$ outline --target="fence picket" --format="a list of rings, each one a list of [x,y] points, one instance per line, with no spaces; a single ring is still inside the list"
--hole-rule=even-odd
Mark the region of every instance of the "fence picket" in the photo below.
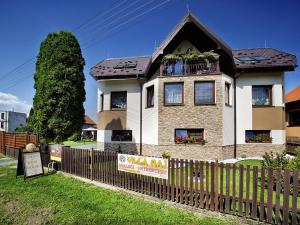
[[[190,160],[190,165],[189,163],[190,171],[190,177],[189,175],[190,182],[189,197],[189,202],[190,204],[188,205],[192,206],[194,205],[194,201],[193,196],[194,196],[193,191],[194,190],[193,185],[193,179],[194,167],[193,160]]]
[[[285,169],[284,172],[284,185],[283,202],[283,224],[286,225],[288,224],[289,214],[289,203],[290,185],[290,171],[287,169]]]
[[[198,190],[199,185],[198,182],[199,166],[199,163],[196,159],[195,164],[195,207],[198,208],[199,204],[199,203],[198,200],[199,202],[198,195],[199,195]]]
[[[232,183],[233,183],[232,188],[232,205],[233,215],[236,215],[236,164],[233,164],[232,169],[233,167]]]
[[[184,193],[185,195],[185,204],[188,205],[188,160],[185,160],[185,189],[184,187],[185,191]]]
[[[200,177],[200,208],[202,208],[203,210],[204,206],[204,164],[202,160],[200,163],[200,173],[199,171]]]
[[[220,212],[223,212],[224,210],[223,200],[224,190],[223,191],[224,185],[223,187],[224,179],[224,165],[222,162],[220,165],[220,195],[219,200],[220,204],[219,202],[220,208]]]
[[[211,177],[210,181],[211,185],[210,184],[211,189],[210,194],[210,209],[211,211],[215,211],[215,202],[214,204],[215,198],[215,163],[212,162],[210,165],[211,174],[210,179]]]
[[[250,165],[247,165],[246,170],[246,207],[245,211],[246,217],[249,217],[250,211]]]
[[[294,171],[293,174],[293,196],[292,200],[293,198],[292,205],[292,224],[297,224],[297,201],[299,189],[299,171]]]
[[[252,209],[251,218],[256,219],[257,217],[257,198],[258,182],[257,183],[258,175],[258,168],[259,167],[255,166],[253,168],[253,177],[252,182],[253,186],[252,191]]]
[[[225,212],[228,213],[230,212],[230,165],[228,164],[226,164],[226,197],[225,208]]]
[[[205,186],[206,184],[206,190],[205,199],[206,207],[205,207],[208,211],[209,207],[209,164],[210,163],[206,162],[206,168],[205,166],[206,170],[206,181]]]
[[[273,169],[269,168],[267,172],[268,174],[268,186],[267,203],[267,222],[270,223],[272,222],[272,217],[273,205],[272,201],[273,195]]]
[[[244,179],[243,175],[244,169],[243,165],[240,165],[239,168],[239,189],[238,206],[238,213],[241,217],[243,214],[243,189]]]
[[[264,217],[265,213],[264,209],[265,209],[264,203],[264,199],[265,185],[265,168],[262,167],[261,170],[261,182],[260,199],[260,212],[259,210],[260,216],[260,220],[263,221],[264,221]]]
[[[184,163],[182,159],[180,161],[180,203],[183,204],[183,191],[184,193],[183,188],[183,167]]]

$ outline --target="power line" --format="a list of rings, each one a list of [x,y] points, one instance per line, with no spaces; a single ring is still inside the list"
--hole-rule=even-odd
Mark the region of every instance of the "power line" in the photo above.
[[[1,75],[0,80],[2,80],[11,74],[15,72],[21,68],[23,67],[34,59],[35,58],[31,58],[27,60],[13,69],[2,76]]]
[[[128,13],[125,14],[118,18],[115,19],[117,20],[113,20],[108,23],[103,25],[103,26],[97,28],[91,32],[87,33],[90,35],[88,36],[94,36],[92,35],[100,31],[99,30],[99,29],[103,29],[119,21],[123,21],[120,19],[125,18],[131,14],[133,14],[146,6],[152,3],[157,0],[152,0],[148,2],[145,2],[147,3],[141,5]],[[88,40],[87,42],[83,44],[83,45],[89,42]],[[137,0],[136,2],[138,2]]]
[[[117,8],[125,3],[126,3],[127,0],[124,0],[120,2],[114,6],[109,10],[108,11],[104,11],[102,10],[97,13],[93,16],[91,17],[81,24],[73,29],[72,31],[75,32],[79,31],[89,24],[98,17],[100,16],[100,18],[105,15]]]
[[[147,10],[142,13],[138,14],[138,15],[131,18],[126,21],[125,21],[122,23],[121,23],[115,27],[114,27],[109,30],[108,29],[108,33],[114,30],[115,30],[121,26],[122,26],[129,23],[130,22],[150,12],[157,8],[162,6],[171,1],[172,0],[166,0],[161,3]],[[98,41],[97,41],[93,43],[91,43],[91,44],[84,47],[83,50],[87,49],[97,44]],[[99,41],[105,40],[103,39],[108,38],[106,37],[102,39]]]

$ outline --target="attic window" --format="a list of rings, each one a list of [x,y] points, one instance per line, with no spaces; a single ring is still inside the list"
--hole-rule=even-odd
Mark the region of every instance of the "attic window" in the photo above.
[[[266,58],[262,56],[250,56],[252,57],[248,56],[242,56],[238,57],[235,57],[236,59],[242,62],[249,61],[261,61],[266,60]]]
[[[132,68],[136,68],[137,64],[135,63],[129,63],[125,64],[118,64],[112,68],[117,69]]]

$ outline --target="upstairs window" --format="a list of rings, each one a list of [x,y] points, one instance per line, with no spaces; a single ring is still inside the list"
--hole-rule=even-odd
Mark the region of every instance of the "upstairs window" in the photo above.
[[[215,103],[215,82],[213,81],[199,81],[195,82],[195,95],[194,99],[195,105],[216,104]]]
[[[100,111],[101,111],[105,110],[103,109],[104,107],[104,96],[102,93],[100,96]]]
[[[0,122],[0,128],[3,129],[4,129],[4,123],[2,122]]]
[[[1,113],[1,119],[4,120],[5,118],[5,113]]]
[[[255,106],[271,106],[272,104],[272,97],[271,99],[272,93],[272,86],[268,85],[261,85],[259,86],[252,86],[252,105]]]
[[[226,81],[225,86],[225,105],[230,105],[230,85],[231,87],[230,83],[227,83]]]
[[[121,91],[123,92],[111,92],[111,110],[126,110],[127,106],[127,92],[125,91]]]
[[[122,142],[123,141],[127,141],[131,142],[132,140],[132,130],[112,130],[111,142],[112,141],[118,141]]]
[[[178,144],[204,144],[204,130],[202,129],[175,129],[175,143]]]
[[[245,142],[248,143],[271,143],[272,141],[272,139],[270,135],[270,130],[247,130],[245,133]]]
[[[154,86],[151,86],[147,88],[147,108],[154,107]]]
[[[183,83],[165,83],[164,86],[164,104],[167,105],[182,105],[183,103]]]

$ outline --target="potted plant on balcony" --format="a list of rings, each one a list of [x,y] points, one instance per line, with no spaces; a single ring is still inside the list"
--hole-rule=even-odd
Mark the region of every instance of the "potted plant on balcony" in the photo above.
[[[216,53],[212,50],[210,51],[203,52],[204,59],[205,59],[211,62],[215,62],[219,59],[220,55]]]
[[[168,63],[170,64],[175,63],[180,60],[182,59],[179,55],[173,54],[168,54],[163,57],[163,62]]]

